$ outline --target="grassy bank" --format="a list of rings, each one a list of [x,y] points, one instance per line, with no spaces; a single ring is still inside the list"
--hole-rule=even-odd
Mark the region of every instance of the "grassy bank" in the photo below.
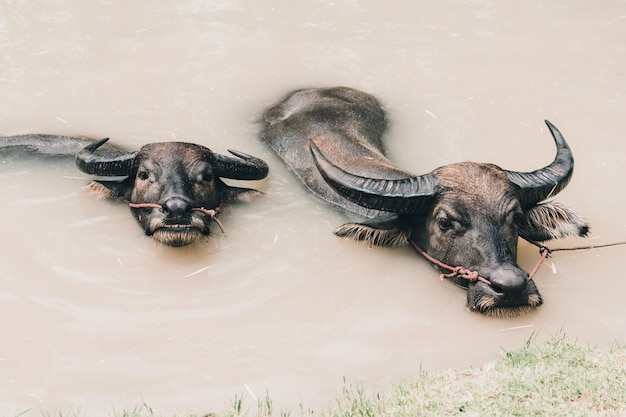
[[[626,416],[626,351],[623,346],[615,345],[606,350],[581,345],[560,336],[545,342],[536,342],[531,338],[522,349],[503,352],[499,360],[474,370],[423,373],[411,381],[399,384],[389,392],[383,394],[369,393],[366,388],[356,385],[346,386],[343,395],[331,409],[317,412],[297,410],[290,413],[273,410],[269,399],[261,403],[259,409],[247,413],[234,402],[232,409],[220,413],[220,417],[302,415],[332,417],[409,416],[439,417],[450,416]]]
[[[544,343],[535,343],[531,340],[522,349],[504,352],[500,359],[479,369],[460,372],[424,373],[411,382],[398,385],[393,391],[384,395],[367,396],[360,387],[353,387],[346,390],[336,409],[322,414],[326,416],[486,416],[620,416],[626,413],[626,352],[622,346],[614,346],[608,351],[579,345],[560,337]]]
[[[270,396],[262,399],[254,410],[245,409],[243,397],[235,397],[224,411],[208,415],[219,417],[317,416],[324,417],[422,416],[426,417],[463,416],[626,416],[626,348],[616,344],[607,349],[586,346],[569,340],[562,335],[539,343],[532,338],[522,348],[510,351],[503,351],[499,359],[480,368],[461,371],[435,372],[424,372],[411,381],[400,383],[387,393],[373,393],[359,385],[346,385],[342,396],[326,410],[310,410],[305,408],[287,411],[274,409]],[[160,416],[145,404],[132,410],[115,412],[111,415],[122,417],[151,417]]]

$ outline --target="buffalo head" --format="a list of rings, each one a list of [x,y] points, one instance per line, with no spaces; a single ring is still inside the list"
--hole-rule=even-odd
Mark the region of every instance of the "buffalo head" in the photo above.
[[[448,265],[461,266],[477,272],[488,280],[488,284],[478,281],[473,283],[457,278],[457,283],[468,288],[467,301],[469,309],[492,315],[512,316],[541,305],[542,299],[533,281],[528,279],[528,273],[519,267],[516,261],[518,236],[534,241],[543,241],[573,235],[585,236],[589,230],[588,224],[573,211],[559,204],[545,201],[565,188],[573,174],[574,162],[570,148],[557,128],[546,120],[557,147],[556,156],[552,164],[532,172],[520,172],[508,171],[491,164],[465,162],[442,166],[427,174],[417,176],[408,174],[404,178],[394,179],[356,175],[333,164],[313,142],[311,147],[318,169],[324,178],[341,196],[364,207],[393,213],[384,218],[358,224],[352,223],[338,228],[336,234],[362,240],[372,240],[382,244],[414,242],[431,256]]]
[[[148,143],[138,151],[111,155],[98,155],[94,152],[108,140],[104,139],[85,147],[76,154],[76,165],[82,171],[89,174],[106,177],[125,177],[120,179],[93,181],[88,187],[101,197],[125,199],[130,204],[132,213],[146,234],[163,244],[177,247],[191,244],[210,234],[210,224],[222,204],[249,197],[260,192],[252,189],[232,187],[223,182],[222,178],[241,180],[260,180],[268,174],[268,167],[264,161],[236,151],[229,151],[235,158],[218,154],[201,145],[181,142]]]

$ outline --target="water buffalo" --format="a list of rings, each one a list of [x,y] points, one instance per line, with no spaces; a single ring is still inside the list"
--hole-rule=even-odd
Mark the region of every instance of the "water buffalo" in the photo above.
[[[338,87],[298,90],[265,111],[261,138],[274,149],[311,191],[321,198],[361,217],[361,221],[345,224],[335,230],[337,235],[380,245],[397,246],[412,242],[434,258],[448,265],[466,267],[488,280],[472,282],[456,277],[456,283],[467,288],[467,305],[470,310],[497,316],[513,316],[530,310],[542,304],[542,299],[535,284],[516,262],[518,236],[535,241],[543,241],[573,235],[585,236],[589,230],[588,224],[573,211],[557,203],[544,201],[565,188],[573,173],[573,158],[569,147],[562,135],[551,123],[546,121],[557,147],[556,159],[547,166],[532,172],[517,172],[505,170],[493,164],[468,162],[450,164],[423,175],[415,175],[399,169],[384,155],[382,137],[385,126],[385,115],[376,99],[370,95],[350,88]]]
[[[233,187],[223,183],[222,178],[241,180],[259,180],[267,176],[268,166],[264,161],[237,151],[229,151],[235,158],[218,154],[201,145],[182,142],[170,142],[152,143],[143,146],[137,151],[128,151],[106,143],[108,139],[96,141],[85,138],[35,134],[0,137],[0,153],[8,158],[24,152],[51,157],[75,156],[76,166],[85,173],[101,177],[115,177],[117,178],[92,180],[86,187],[100,197],[125,200],[129,205],[132,213],[146,235],[165,245],[177,247],[191,244],[210,234],[210,225],[224,204],[237,200],[246,200],[260,192],[253,189]]]

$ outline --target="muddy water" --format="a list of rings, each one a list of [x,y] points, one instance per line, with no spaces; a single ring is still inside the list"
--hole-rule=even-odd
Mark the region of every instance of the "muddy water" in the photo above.
[[[557,254],[536,278],[546,303],[535,313],[515,319],[490,319],[465,311],[463,290],[439,282],[433,269],[407,249],[373,249],[334,237],[330,231],[344,220],[341,214],[310,197],[256,136],[261,110],[293,88],[321,85],[350,85],[378,95],[389,111],[388,144],[393,159],[406,169],[422,173],[439,165],[468,159],[494,162],[510,169],[533,170],[551,161],[554,147],[542,119],[549,119],[560,128],[574,150],[577,166],[574,180],[558,199],[585,214],[593,225],[592,243],[626,239],[623,211],[626,165],[623,140],[626,129],[626,3],[617,1],[530,1],[346,2],[230,1],[93,2],[17,0],[0,4],[0,130],[4,133],[41,132],[108,137],[131,148],[155,140],[184,140],[202,143],[221,153],[231,147],[266,158],[272,167],[270,178],[254,185],[267,193],[260,200],[230,208],[222,217],[227,233],[194,248],[166,249],[143,237],[125,206],[94,199],[81,190],[87,179],[68,164],[39,161],[4,162],[1,167],[0,356],[0,415],[13,415],[29,408],[35,414],[80,407],[86,415],[98,415],[144,401],[159,412],[217,410],[240,393],[251,408],[268,390],[277,408],[322,407],[340,394],[343,380],[362,381],[372,390],[384,390],[419,371],[476,366],[497,357],[502,348],[517,347],[536,331],[545,336],[562,331],[584,342],[599,344],[626,339],[626,282],[619,271],[626,248]],[[537,259],[536,249],[521,244],[520,263],[529,270]],[[561,245],[583,243],[573,238]]]

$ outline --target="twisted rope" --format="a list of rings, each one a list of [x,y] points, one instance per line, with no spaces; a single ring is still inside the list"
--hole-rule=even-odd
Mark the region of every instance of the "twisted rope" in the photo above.
[[[444,273],[440,274],[440,281],[443,281],[447,278],[457,277],[469,280],[471,282],[479,281],[491,286],[490,281],[485,278],[480,276],[477,271],[472,271],[462,266],[450,266],[436,259],[428,254],[412,240],[408,240],[414,249],[429,261],[443,269],[451,271],[450,273]]]
[[[541,265],[553,252],[564,251],[571,251],[588,250],[611,247],[615,246],[626,245],[626,241],[609,243],[605,244],[597,245],[586,245],[584,246],[570,247],[550,248],[537,242],[528,239],[524,239],[529,243],[539,248],[539,252],[541,256],[539,261],[531,272],[529,279],[531,279],[537,271]]]
[[[207,209],[203,207],[194,207],[191,211],[198,211],[207,216],[213,221],[217,224],[223,234],[226,232],[222,224],[217,217],[220,212],[220,207],[216,207],[215,209]],[[163,209],[162,205],[157,204],[153,203],[130,203],[129,201],[128,205],[132,208],[144,208]]]
[[[449,273],[443,273],[439,275],[442,282],[447,278],[459,277],[474,282],[479,281],[488,285],[492,285],[490,281],[479,275],[477,271],[472,271],[462,266],[450,266],[436,259],[428,254],[422,249],[410,238],[409,242],[416,251],[430,262],[445,270],[452,271]],[[590,250],[599,248],[603,248],[622,245],[626,245],[626,241],[597,245],[592,245],[564,248],[550,248],[537,242],[525,239],[529,243],[538,247],[539,251],[541,257],[529,274],[528,280],[532,280],[540,267],[543,263],[553,252],[562,251],[567,251]]]

